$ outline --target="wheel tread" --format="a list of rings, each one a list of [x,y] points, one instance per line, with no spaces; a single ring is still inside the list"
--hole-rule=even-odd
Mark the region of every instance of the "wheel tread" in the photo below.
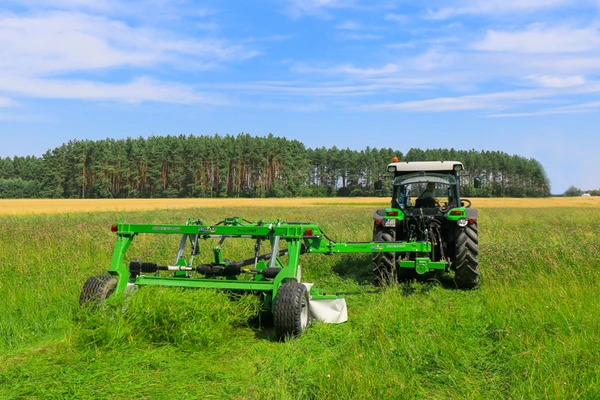
[[[285,283],[280,286],[277,292],[274,308],[274,322],[277,338],[281,340],[290,336],[299,336],[304,328],[302,325],[302,299],[306,299],[306,307],[308,307],[308,295],[306,287],[302,284],[297,282]],[[308,322],[310,323],[310,313]]]
[[[455,279],[455,283],[458,288],[467,289],[473,289],[479,284],[479,265],[478,256],[479,252],[478,243],[478,228],[476,222],[466,226],[457,236],[456,240]]]
[[[100,274],[88,278],[84,284],[80,296],[79,305],[97,304],[107,299],[114,291],[117,281],[113,276],[106,274]]]

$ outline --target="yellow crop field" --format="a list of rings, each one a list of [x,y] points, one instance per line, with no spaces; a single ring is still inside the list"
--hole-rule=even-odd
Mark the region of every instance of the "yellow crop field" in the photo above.
[[[387,206],[389,202],[388,198],[374,197],[341,197],[333,198],[256,198],[251,199],[241,198],[214,199],[204,198],[174,199],[6,199],[0,200],[0,215],[92,212],[156,210],[211,207],[307,207],[329,205],[358,205]],[[472,198],[474,208],[511,208],[590,207],[595,208],[600,207],[600,198],[592,197],[555,197],[551,198]]]

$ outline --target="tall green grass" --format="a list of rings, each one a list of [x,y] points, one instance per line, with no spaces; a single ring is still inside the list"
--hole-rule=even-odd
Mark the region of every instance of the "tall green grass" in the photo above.
[[[127,222],[182,222],[189,217],[200,217],[211,224],[234,214],[250,220],[282,218],[286,221],[309,221],[317,223],[333,240],[370,241],[372,207],[333,206],[284,210],[277,208],[165,210],[147,213],[109,213],[0,217],[0,362],[0,398],[100,399],[105,398],[359,399],[386,398],[463,399],[507,398],[542,399],[600,398],[600,298],[600,209],[480,209],[480,265],[484,284],[477,290],[468,292],[446,289],[436,282],[403,284],[379,290],[370,285],[370,255],[302,256],[304,279],[316,282],[329,293],[346,292],[350,321],[341,325],[314,324],[300,337],[282,344],[274,341],[272,330],[258,319],[258,297],[211,290],[185,290],[169,288],[142,288],[123,302],[112,300],[99,310],[79,309],[78,299],[82,284],[89,276],[107,271],[115,240],[109,229],[119,216]],[[178,240],[174,235],[150,235],[137,237],[127,255],[147,261],[173,262]],[[228,239],[224,245],[225,256],[239,260],[252,254],[252,244]]]

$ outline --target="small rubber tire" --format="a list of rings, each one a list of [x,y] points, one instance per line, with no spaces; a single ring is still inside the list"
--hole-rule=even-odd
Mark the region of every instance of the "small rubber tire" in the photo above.
[[[116,289],[117,279],[111,275],[101,274],[88,278],[84,284],[81,292],[79,302],[80,306],[96,306],[108,299]]]
[[[286,282],[281,285],[277,292],[274,305],[273,318],[273,322],[276,334],[277,340],[285,340],[286,338],[299,336],[311,322],[311,318],[309,308],[309,296],[306,286],[297,282]]]
[[[479,282],[478,241],[478,229],[477,222],[468,224],[465,228],[459,228],[456,238],[455,274],[454,281],[458,289],[473,289],[478,286]]]

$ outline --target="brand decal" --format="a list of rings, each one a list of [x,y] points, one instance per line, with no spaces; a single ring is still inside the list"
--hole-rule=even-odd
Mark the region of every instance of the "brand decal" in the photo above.
[[[159,226],[154,226],[153,228],[152,226],[152,230],[161,231],[179,231],[180,227]]]

